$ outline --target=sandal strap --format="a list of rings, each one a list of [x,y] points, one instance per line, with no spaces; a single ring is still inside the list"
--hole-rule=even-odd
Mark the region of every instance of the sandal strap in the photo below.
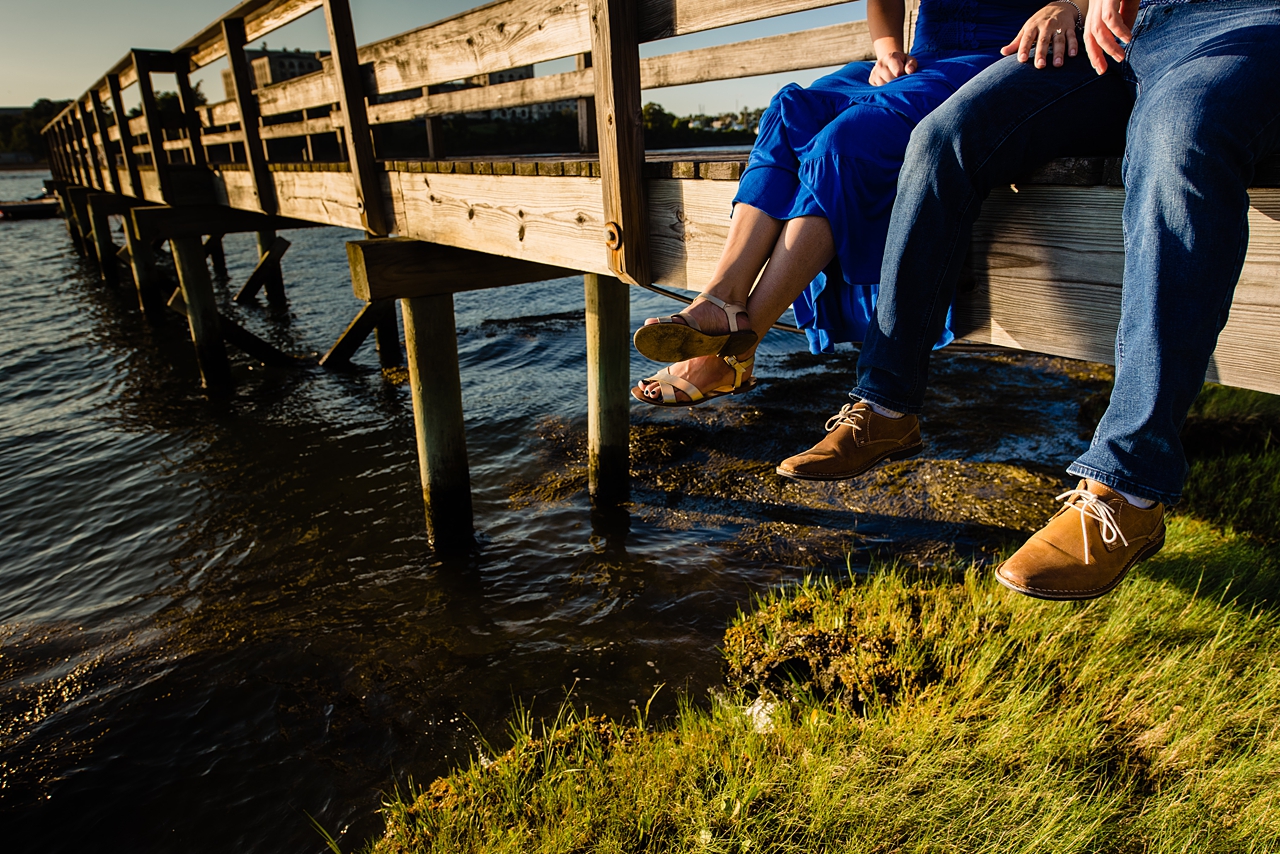
[[[738,332],[739,330],[737,319],[738,313],[748,313],[745,305],[727,303],[709,294],[703,293],[694,298],[694,303],[699,299],[708,301],[721,308],[726,314],[730,332]],[[682,314],[686,320],[691,320],[691,317]]]
[[[733,369],[735,373],[732,389],[736,391],[741,387],[745,376],[752,368],[754,361],[754,356],[746,359],[740,359],[731,355],[722,357],[723,361]]]
[[[689,381],[675,375],[664,369],[653,376],[644,380],[646,382],[657,382],[662,396],[663,403],[674,403],[679,401],[673,392],[678,389],[686,393],[692,402],[697,402],[704,397],[703,391]]]
[[[690,315],[685,314],[682,312],[675,315],[671,315],[658,318],[658,323],[663,324],[676,324],[681,323],[690,327],[699,332],[702,331],[697,321]],[[677,317],[681,318],[681,321],[677,321]]]

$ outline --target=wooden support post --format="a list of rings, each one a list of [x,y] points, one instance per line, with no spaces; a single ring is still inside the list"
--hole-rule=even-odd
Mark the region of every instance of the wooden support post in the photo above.
[[[203,384],[209,394],[221,396],[231,392],[231,375],[222,336],[213,288],[201,239],[197,237],[173,237],[170,242]]]
[[[350,10],[347,0],[323,0],[330,41],[334,78],[337,84],[347,142],[348,155],[362,221],[365,231],[381,237],[389,232],[381,189],[382,176],[374,158],[374,151]]]
[[[159,317],[164,304],[158,284],[155,266],[155,254],[149,240],[140,239],[136,234],[130,217],[126,217],[124,232],[129,261],[138,295],[139,306],[148,317],[155,318]]]
[[[253,300],[259,290],[265,287],[269,302],[273,304],[282,304],[285,298],[283,286],[281,259],[291,244],[288,240],[277,236],[274,231],[259,231],[257,235],[260,259],[247,281],[235,297],[236,302],[247,303]]]
[[[92,229],[87,200],[89,190],[81,185],[68,188],[68,198],[70,202],[70,209],[77,232],[80,236],[86,257],[91,257],[96,260],[96,247],[92,240]]]
[[[274,367],[296,367],[307,362],[308,360],[287,354],[219,312],[218,317],[220,332],[225,342],[237,348],[266,365]],[[173,311],[190,319],[181,289],[176,289],[166,305]]]
[[[93,139],[93,134],[86,119],[85,111],[81,100],[77,100],[73,107],[76,124],[83,142],[88,170],[89,186],[101,190],[104,186],[101,164],[97,155],[97,148]]]
[[[142,109],[146,124],[153,164],[156,171],[162,199],[170,203],[175,202],[167,154],[164,149],[164,136],[162,119],[150,77],[152,64],[146,52],[134,50],[131,55],[136,70],[137,82],[140,92]],[[141,196],[140,186],[135,194]]]
[[[59,188],[58,193],[66,226],[74,247],[79,254],[84,255],[87,251],[76,217],[74,203],[71,197],[72,185],[65,185]]]
[[[586,312],[588,419],[588,460],[589,488],[593,501],[600,505],[616,505],[629,499],[629,360],[630,350],[628,286],[614,278],[586,273],[584,280]]]
[[[577,110],[579,149],[579,153],[595,153],[598,149],[598,141],[597,122],[594,98],[577,98]],[[580,71],[592,67],[592,60],[590,52],[576,55],[576,68]]]
[[[212,265],[215,274],[225,279],[228,275],[222,234],[210,234],[204,242],[206,254]]]
[[[235,87],[235,98],[238,106],[244,138],[244,148],[251,178],[257,196],[259,209],[266,213],[273,213],[278,209],[274,183],[266,162],[265,152],[260,133],[260,113],[257,99],[254,92],[252,71],[244,51],[247,39],[244,18],[227,18],[222,21],[222,30],[227,49],[227,56]]]
[[[441,115],[426,116],[427,157],[431,160],[443,160],[446,155],[446,148],[443,142],[443,123]]]
[[[596,109],[608,263],[617,277],[629,284],[650,284],[647,215],[642,176],[644,154],[636,10],[633,0],[589,0],[593,66],[595,73]]]
[[[110,213],[109,198],[102,194],[94,193],[87,195],[86,202],[91,233],[92,246],[100,267],[100,274],[103,281],[110,285],[119,284],[117,249],[112,239],[110,227]]]
[[[95,125],[97,127],[101,143],[102,156],[108,179],[107,186],[110,191],[117,194],[121,193],[121,188],[110,141],[102,103],[98,90],[95,88],[90,90],[91,109]]]
[[[138,165],[137,156],[134,150],[135,141],[130,131],[128,118],[123,105],[119,76],[115,74],[109,74],[106,78],[111,97],[112,107],[120,137],[121,152],[129,178],[130,195],[142,199],[143,195]]]
[[[206,157],[201,135],[202,129],[194,93],[189,81],[189,61],[185,55],[176,56],[174,74],[176,79],[185,128],[187,135],[192,164],[202,168],[207,165]]]
[[[402,299],[409,373],[427,528],[434,548],[438,551],[465,549],[473,543],[472,510],[452,293]]]
[[[368,336],[379,324],[380,319],[389,314],[394,320],[394,303],[390,300],[380,300],[365,304],[334,345],[320,360],[319,365],[328,368],[341,368],[350,366],[350,359]]]
[[[379,363],[382,368],[393,368],[403,366],[404,362],[394,301],[388,301],[389,310],[380,314],[376,322],[375,331],[375,343],[379,359]]]

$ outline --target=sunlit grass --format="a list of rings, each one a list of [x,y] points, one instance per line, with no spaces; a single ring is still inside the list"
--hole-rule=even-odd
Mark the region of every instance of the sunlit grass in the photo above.
[[[387,835],[373,845],[375,851],[631,851],[1265,852],[1280,851],[1280,635],[1274,600],[1280,567],[1273,553],[1242,535],[1184,517],[1172,521],[1168,547],[1105,599],[1078,605],[1035,602],[1008,592],[991,581],[990,571],[957,565],[926,571],[885,566],[855,585],[817,581],[771,596],[736,621],[726,637],[726,656],[748,682],[705,708],[691,705],[655,731],[565,713],[544,729],[525,716],[515,726],[515,746],[497,762],[473,766],[386,805]],[[772,679],[777,703],[744,710],[758,682]],[[824,646],[807,664],[797,643]],[[828,694],[816,686],[825,667]],[[748,661],[774,661],[753,671]]]

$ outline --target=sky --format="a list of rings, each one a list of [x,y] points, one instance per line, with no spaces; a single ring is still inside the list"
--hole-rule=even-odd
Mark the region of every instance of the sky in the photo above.
[[[0,0],[0,107],[28,106],[39,98],[70,99],[82,93],[131,48],[173,49],[233,7],[234,0],[61,0],[36,3],[29,0]],[[678,115],[763,107],[778,88],[787,82],[808,83],[825,71],[817,70],[646,91],[645,101],[654,101]],[[482,4],[482,0],[351,0],[357,39],[361,45],[416,28]],[[864,2],[853,3],[672,39],[642,47],[642,55],[660,54],[865,18]],[[318,11],[265,37],[271,48],[328,49],[323,13]],[[192,76],[212,102],[224,98],[220,75],[224,59]],[[572,69],[572,60],[540,64],[535,70],[538,75]],[[157,75],[156,88],[173,88]]]

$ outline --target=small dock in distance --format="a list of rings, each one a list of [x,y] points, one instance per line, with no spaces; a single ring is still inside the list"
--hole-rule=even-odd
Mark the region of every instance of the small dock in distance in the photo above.
[[[128,266],[144,312],[175,309],[186,315],[205,387],[212,396],[228,393],[227,343],[273,365],[295,361],[218,314],[208,266],[220,264],[222,234],[257,233],[262,260],[236,298],[284,300],[279,264],[289,245],[279,231],[334,225],[363,230],[369,239],[348,243],[353,289],[366,304],[323,360],[338,365],[374,333],[385,365],[401,361],[392,300],[400,300],[428,530],[439,549],[471,542],[471,505],[452,294],[579,274],[584,277],[590,490],[598,503],[625,502],[628,491],[629,286],[699,290],[721,253],[744,153],[644,151],[641,90],[832,66],[873,56],[867,24],[859,21],[641,59],[639,45],[833,4],[830,0],[504,0],[367,45],[356,44],[348,0],[246,0],[183,44],[168,50],[132,49],[44,129],[56,183],[74,240],[113,285]],[[971,239],[971,280],[957,311],[962,340],[1101,362],[1113,361],[1123,255],[1120,216],[1124,198],[1116,159],[1080,158],[1055,161],[990,199]],[[1214,357],[1210,380],[1280,394],[1280,163],[1266,163],[1251,193],[1251,244],[1229,321]],[[450,158],[440,145],[440,116],[573,100],[579,115],[578,151],[536,157]],[[310,13],[325,16],[331,50],[320,71],[254,89],[245,46]],[[431,91],[442,84],[567,57],[576,58],[574,71],[465,89]],[[225,57],[236,85],[234,99],[198,106],[189,75]],[[378,151],[376,128],[396,125],[412,127],[422,146],[417,158]],[[161,115],[153,85],[154,74],[174,76],[181,117]],[[180,288],[165,294],[155,273],[155,250],[169,242]],[[128,119],[121,94],[136,86],[142,115]],[[113,246],[111,219],[123,219],[126,246]],[[337,150],[338,160],[315,160],[320,150]]]

